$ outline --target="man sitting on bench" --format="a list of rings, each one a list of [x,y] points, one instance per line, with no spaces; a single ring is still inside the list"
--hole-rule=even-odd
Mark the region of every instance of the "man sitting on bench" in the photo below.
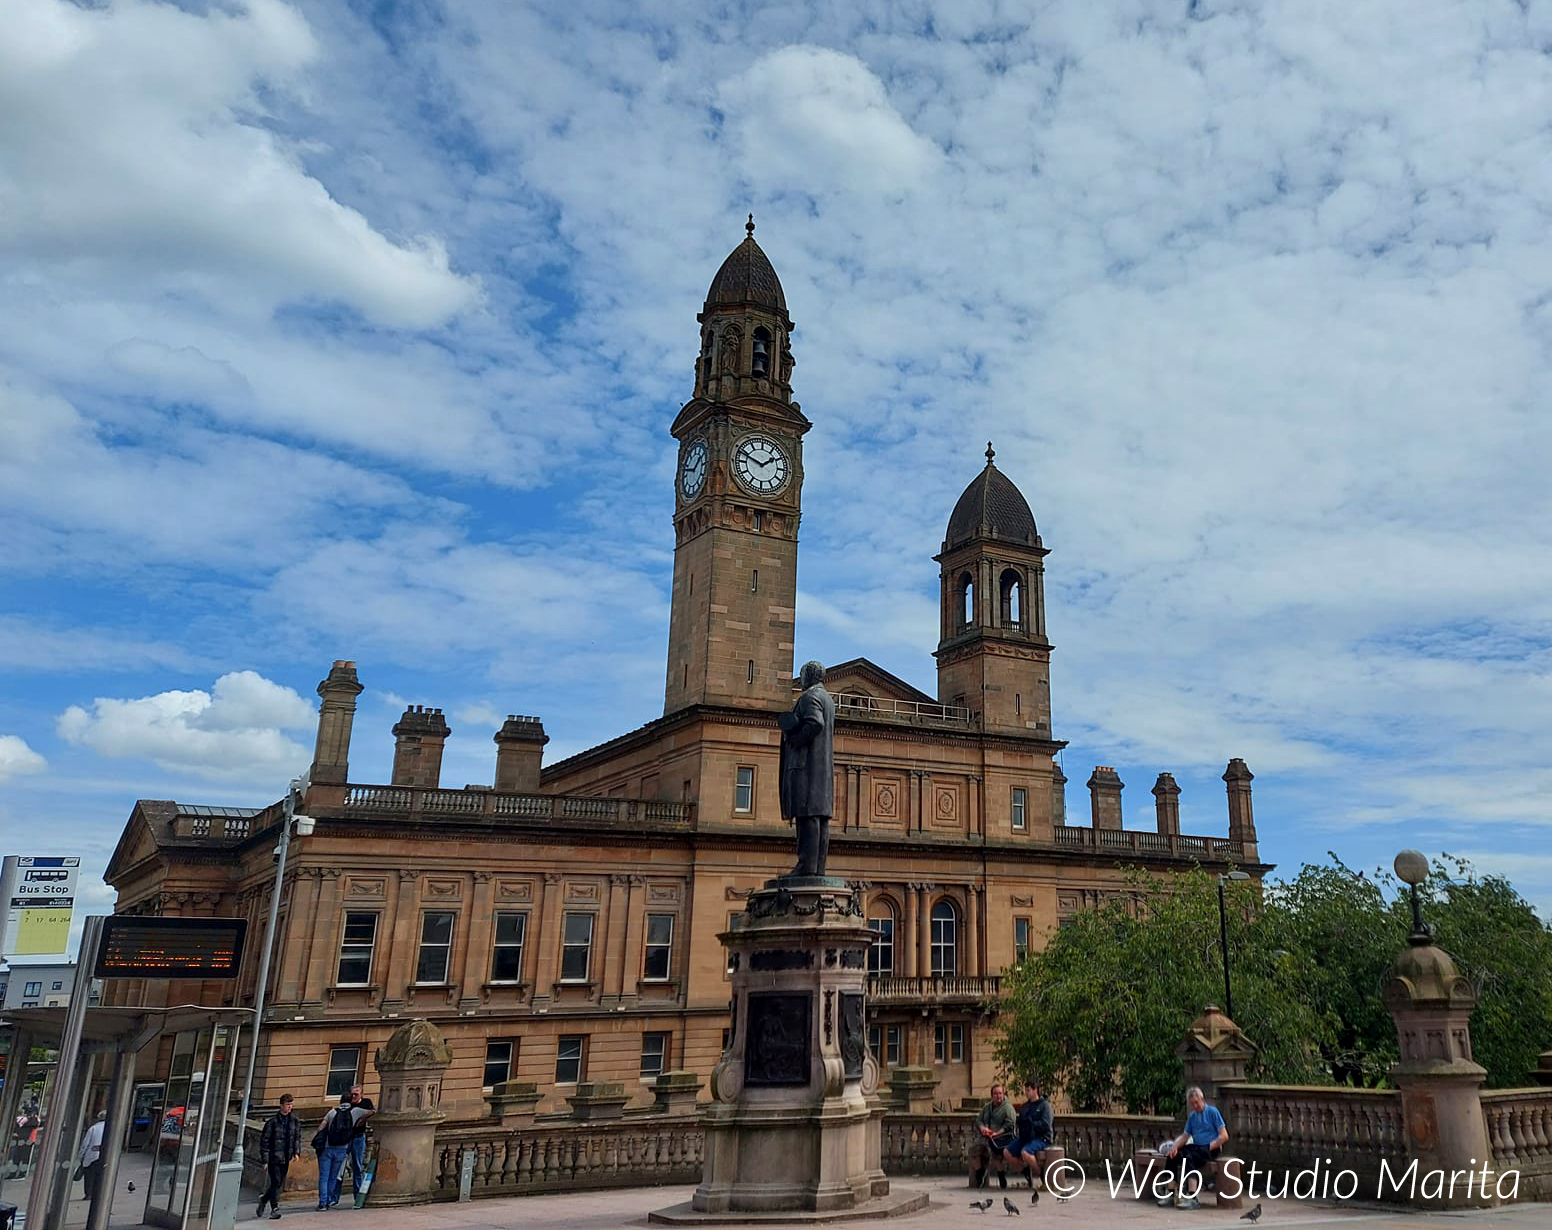
[[[981,1111],[977,1120],[978,1137],[973,1152],[974,1171],[972,1175],[972,1186],[981,1187],[985,1186],[988,1168],[996,1164],[1000,1187],[1006,1188],[1007,1182],[1003,1160],[1005,1151],[1017,1142],[1017,1126],[1013,1107],[1007,1101],[1004,1087],[999,1083],[991,1087],[991,1101]]]
[[[1214,1162],[1230,1137],[1220,1111],[1206,1104],[1202,1089],[1194,1086],[1187,1090],[1188,1114],[1183,1132],[1171,1141],[1164,1165],[1176,1172],[1174,1203],[1179,1208],[1194,1209],[1200,1207],[1197,1194],[1202,1188],[1204,1172],[1210,1176]],[[1186,1176],[1194,1171],[1199,1176],[1194,1187],[1188,1185]],[[1161,1207],[1166,1207],[1172,1202],[1168,1194],[1155,1201]]]
[[[1017,1116],[1018,1139],[1004,1151],[1006,1159],[1016,1169],[1022,1168],[1027,1175],[1030,1188],[1034,1187],[1037,1172],[1042,1169],[1041,1156],[1051,1146],[1053,1131],[1053,1114],[1049,1101],[1043,1096],[1038,1080],[1030,1076],[1025,1083],[1026,1102],[1019,1108]]]

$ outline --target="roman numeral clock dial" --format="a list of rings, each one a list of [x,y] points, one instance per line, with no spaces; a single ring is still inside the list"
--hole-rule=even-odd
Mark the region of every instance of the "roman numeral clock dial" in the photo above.
[[[734,473],[741,485],[751,492],[764,495],[773,493],[785,486],[789,475],[789,464],[783,449],[773,440],[763,435],[753,434],[742,438],[736,448],[734,458]]]

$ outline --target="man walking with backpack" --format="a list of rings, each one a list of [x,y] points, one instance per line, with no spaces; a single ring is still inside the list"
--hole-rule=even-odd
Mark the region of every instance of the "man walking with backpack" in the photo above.
[[[260,1157],[267,1170],[268,1185],[258,1204],[256,1216],[262,1219],[266,1203],[270,1208],[270,1219],[279,1219],[278,1201],[284,1185],[290,1161],[299,1155],[301,1147],[300,1125],[293,1112],[294,1098],[288,1093],[280,1098],[278,1111],[266,1121],[261,1133]]]
[[[314,1140],[315,1148],[319,1148],[319,1210],[324,1211],[335,1206],[339,1201],[343,1166],[350,1152],[350,1146],[357,1125],[376,1111],[353,1105],[348,1092],[341,1097],[340,1104],[327,1113]]]
[[[367,1145],[368,1126],[364,1115],[355,1122],[349,1151],[352,1191],[356,1207],[362,1207],[366,1194],[364,1181]],[[348,1094],[352,1110],[364,1109],[369,1112],[376,1112],[372,1099],[364,1097],[363,1086],[358,1084],[351,1087]]]

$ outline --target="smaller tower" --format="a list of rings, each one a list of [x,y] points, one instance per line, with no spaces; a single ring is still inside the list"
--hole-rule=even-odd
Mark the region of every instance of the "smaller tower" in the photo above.
[[[1180,789],[1172,774],[1161,771],[1152,790],[1156,803],[1157,830],[1160,835],[1175,836],[1180,833],[1179,810],[1179,801]]]
[[[940,554],[941,610],[940,643],[937,652],[940,703],[964,706],[979,714],[984,729],[1051,738],[1049,671],[1050,642],[1046,638],[1042,559],[1047,555],[1026,500],[1015,485],[994,464],[995,451],[988,442],[985,468],[965,489],[952,511]]]
[[[543,749],[549,740],[539,717],[509,715],[501,729],[493,737],[498,748],[494,788],[498,792],[537,793],[539,788]]]
[[[312,783],[344,785],[348,780],[348,761],[357,697],[364,690],[358,679],[355,661],[336,660],[326,678],[317,685],[317,692],[321,699],[314,757],[309,776]]]
[[[396,740],[391,785],[438,788],[445,740],[451,733],[441,709],[410,705],[392,731]]]

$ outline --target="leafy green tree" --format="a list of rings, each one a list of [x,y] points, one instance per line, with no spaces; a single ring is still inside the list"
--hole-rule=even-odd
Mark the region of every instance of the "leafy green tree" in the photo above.
[[[1174,1112],[1182,1106],[1181,1069],[1173,1051],[1205,1004],[1221,1002],[1223,984],[1216,877],[1195,870],[1162,878],[1129,871],[1125,892],[1065,922],[1044,947],[1006,974],[999,1059],[1010,1074],[1037,1073],[1059,1084],[1078,1109]],[[1307,865],[1289,880],[1265,884],[1231,883],[1225,886],[1236,1022],[1259,1048],[1250,1079],[1270,1083],[1385,1084],[1397,1053],[1394,1025],[1380,995],[1391,962],[1407,941],[1412,919],[1405,891],[1388,872],[1354,872],[1333,855],[1329,865]],[[1552,932],[1502,877],[1480,877],[1460,859],[1436,862],[1424,889],[1424,910],[1441,944],[1478,988],[1479,1002],[1472,1020],[1474,1050],[1491,1086],[1523,1086],[1540,1050],[1552,1042]]]
[[[1045,949],[1029,957],[1005,977],[1000,1061],[1012,1072],[1034,1072],[1056,1082],[1079,1110],[1121,1105],[1131,1112],[1173,1112],[1184,1106],[1180,1064],[1173,1051],[1205,1005],[1221,1003],[1223,983],[1220,955],[1217,885],[1214,877],[1198,870],[1165,879],[1129,872],[1126,894],[1071,919],[1051,937]],[[1262,1046],[1251,1076],[1264,1081],[1304,1082],[1314,1078],[1320,1062],[1315,1044],[1329,1032],[1325,1024],[1297,995],[1298,957],[1268,944],[1254,885],[1229,884],[1227,911],[1238,1023]]]

